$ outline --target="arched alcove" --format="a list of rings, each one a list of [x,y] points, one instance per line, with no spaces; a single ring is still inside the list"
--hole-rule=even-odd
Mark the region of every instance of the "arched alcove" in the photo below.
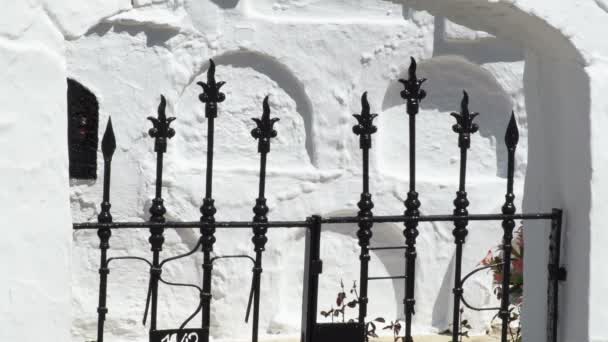
[[[226,65],[241,69],[248,68],[266,76],[276,83],[295,103],[295,109],[297,113],[301,115],[304,123],[304,130],[305,148],[310,161],[314,166],[316,162],[315,146],[312,138],[314,133],[312,122],[314,113],[311,102],[303,85],[289,68],[271,56],[266,55],[258,52],[245,50],[237,50],[224,53],[218,56],[212,57],[216,65]],[[208,67],[208,63],[204,63],[201,71],[195,78],[202,79]],[[235,94],[235,96],[242,97],[242,94]]]
[[[590,97],[589,80],[584,68],[584,59],[566,36],[540,18],[521,9],[514,3],[467,0],[414,0],[410,1],[390,0],[394,2],[407,4],[417,10],[425,10],[436,16],[445,17],[456,23],[475,29],[486,31],[501,39],[509,40],[524,47],[526,67],[524,78],[525,98],[528,115],[529,142],[528,163],[524,201],[524,211],[547,210],[552,207],[565,208],[565,233],[563,241],[563,256],[569,271],[568,282],[563,285],[560,309],[561,328],[559,334],[564,341],[586,341],[589,336],[589,303],[579,298],[589,298],[589,250],[590,246],[589,215],[591,203],[591,158],[589,140],[584,138],[590,136]],[[547,259],[549,228],[546,223],[526,222],[525,296],[526,308],[524,315],[524,335],[527,341],[545,341],[547,309]]]
[[[450,133],[453,119],[448,114],[458,110],[462,95],[462,89],[466,89],[470,96],[472,110],[481,113],[476,120],[480,128],[479,135],[485,139],[475,141],[475,156],[468,163],[472,178],[505,176],[506,168],[506,148],[503,143],[505,129],[513,107],[510,97],[496,80],[489,72],[459,56],[442,56],[420,61],[417,73],[428,80],[425,86],[429,94],[422,103],[418,125],[419,134],[417,144],[419,154],[424,157],[424,162],[418,163],[418,170],[423,177],[440,178],[458,173],[458,164],[450,162],[451,157],[458,153],[453,137]],[[407,121],[403,119],[403,101],[399,95],[404,86],[395,79],[391,82],[386,90],[382,105],[383,114],[379,116],[378,155],[379,168],[396,175],[401,175],[409,166],[409,159],[402,151],[407,151],[409,147],[407,139],[403,139],[403,132],[407,132]],[[407,71],[403,70],[397,78],[407,80]],[[483,165],[495,157],[496,161],[494,166]],[[487,174],[490,169],[493,173]]]

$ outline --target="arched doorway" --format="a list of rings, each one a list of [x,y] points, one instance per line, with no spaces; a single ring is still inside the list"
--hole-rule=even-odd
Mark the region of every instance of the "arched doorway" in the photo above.
[[[524,200],[524,210],[533,211],[545,207],[561,207],[565,209],[564,259],[569,271],[568,280],[564,285],[560,315],[562,326],[559,334],[564,341],[586,341],[589,337],[591,304],[585,300],[579,299],[589,297],[590,265],[590,252],[591,171],[592,170],[590,140],[582,138],[591,135],[590,118],[590,100],[589,78],[585,69],[585,61],[571,41],[563,34],[538,17],[527,12],[516,4],[482,2],[477,1],[420,0],[406,1],[392,0],[419,10],[425,10],[436,16],[443,16],[459,24],[488,32],[499,38],[509,40],[524,47],[526,67],[524,79],[525,97],[528,113],[529,143],[528,164]],[[548,227],[541,224],[527,222],[525,236],[528,252],[525,262],[525,292],[524,335],[527,341],[545,341],[547,307],[546,302],[547,276]],[[593,314],[602,318],[604,314],[599,303]]]

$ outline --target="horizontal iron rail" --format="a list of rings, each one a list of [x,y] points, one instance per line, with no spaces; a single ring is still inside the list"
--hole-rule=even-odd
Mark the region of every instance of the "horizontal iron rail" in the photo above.
[[[405,246],[382,246],[380,247],[370,247],[369,249],[370,251],[377,250],[399,250],[408,248]]]
[[[450,215],[431,215],[415,217],[397,216],[376,216],[364,219],[376,223],[393,223],[410,222],[414,221],[419,222],[433,222],[462,220],[475,221],[495,221],[508,219],[519,220],[523,219],[528,220],[550,220],[555,218],[555,213],[525,213],[521,214],[508,215],[500,214],[471,214],[465,217]],[[199,221],[182,222],[172,221],[167,221],[163,223],[149,222],[123,222],[101,223],[96,222],[74,223],[73,230],[81,230],[105,228],[113,229],[138,228],[172,228],[176,229],[189,228],[200,228],[206,224]],[[271,221],[262,224],[249,221],[218,221],[213,225],[217,228],[250,228],[259,225],[263,225],[269,228],[305,228],[309,227],[310,223],[305,221]],[[355,216],[346,216],[342,217],[329,217],[320,219],[322,224],[335,224],[358,223],[360,219]]]
[[[368,280],[381,280],[398,279],[404,279],[408,278],[404,275],[402,276],[391,276],[373,277],[368,277]]]

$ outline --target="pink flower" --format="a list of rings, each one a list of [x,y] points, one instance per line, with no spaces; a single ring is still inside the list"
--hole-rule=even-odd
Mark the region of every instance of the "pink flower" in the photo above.
[[[484,266],[488,266],[492,264],[494,258],[492,250],[488,250],[487,255],[481,260],[480,264]]]
[[[501,273],[494,273],[494,279],[495,283],[502,283],[503,279],[503,274]]]

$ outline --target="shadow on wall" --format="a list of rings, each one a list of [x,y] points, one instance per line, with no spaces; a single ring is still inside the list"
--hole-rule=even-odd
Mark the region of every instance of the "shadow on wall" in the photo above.
[[[418,75],[428,79],[428,95],[421,104],[421,110],[434,110],[444,113],[448,113],[460,110],[460,102],[462,98],[462,90],[466,89],[472,97],[472,110],[481,113],[476,120],[480,127],[481,136],[500,142],[504,139],[504,130],[507,125],[512,109],[510,97],[491,74],[477,65],[470,62],[460,57],[452,56],[442,56],[419,62]],[[386,111],[392,107],[401,106],[403,102],[400,96],[402,85],[396,81],[392,81],[386,90],[381,110]],[[496,164],[498,176],[506,177],[506,148],[504,144],[496,143]],[[407,72],[403,71],[398,78],[408,79]],[[450,119],[446,115],[446,120]]]
[[[517,62],[524,60],[523,49],[513,47],[513,42],[496,37],[485,37],[471,40],[467,39],[451,39],[447,37],[446,30],[446,19],[442,17],[435,17],[434,22],[434,39],[433,56],[450,55],[455,55],[462,56],[471,62],[479,64],[501,62]]]
[[[238,5],[239,1],[240,0],[210,0],[219,7],[223,9],[230,9],[234,8]]]
[[[316,167],[316,150],[313,139],[314,134],[313,129],[313,112],[312,105],[303,85],[289,68],[272,57],[267,55],[251,51],[235,51],[226,53],[212,58],[217,65],[229,65],[238,68],[250,68],[269,77],[295,101],[296,105],[296,110],[303,118],[306,134],[305,147],[311,162]],[[208,62],[203,66],[202,71],[193,79],[198,79],[202,77],[208,68]]]
[[[143,33],[146,35],[146,47],[163,46],[168,41],[179,33],[179,30],[173,30],[165,28],[160,28],[143,25],[136,25],[132,26],[113,23],[102,23],[95,26],[86,32],[85,36],[96,35],[101,37],[111,31],[111,30],[116,33],[126,33],[133,37]]]

